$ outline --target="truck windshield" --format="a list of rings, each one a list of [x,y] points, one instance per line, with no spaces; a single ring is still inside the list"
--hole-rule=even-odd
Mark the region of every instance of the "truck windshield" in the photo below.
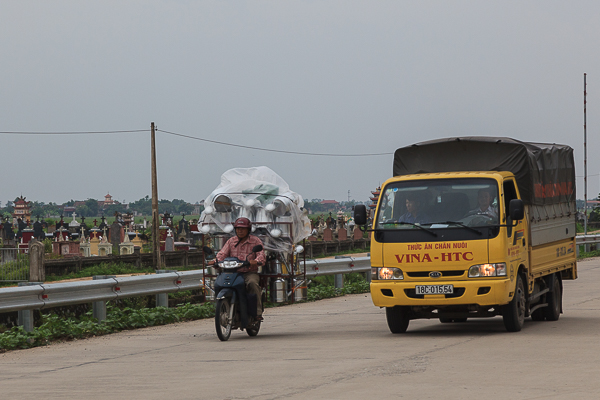
[[[453,227],[482,227],[499,224],[498,193],[498,187],[495,180],[483,178],[456,178],[454,179],[445,179],[393,182],[383,188],[375,224],[375,229],[390,230],[416,229],[420,227],[425,227],[431,230]]]

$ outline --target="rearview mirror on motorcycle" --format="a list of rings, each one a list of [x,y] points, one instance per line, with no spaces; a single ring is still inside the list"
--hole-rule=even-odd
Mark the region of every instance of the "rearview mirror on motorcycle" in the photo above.
[[[263,250],[263,246],[261,245],[257,245],[253,247],[252,250],[253,253],[259,252]]]

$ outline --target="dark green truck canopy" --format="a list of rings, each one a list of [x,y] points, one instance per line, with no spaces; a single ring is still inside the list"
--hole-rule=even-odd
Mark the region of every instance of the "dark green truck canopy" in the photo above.
[[[472,171],[510,171],[515,175],[521,196],[526,205],[545,205],[575,202],[575,169],[572,148],[566,145],[522,142],[511,138],[489,137],[461,137],[459,138],[449,138],[423,142],[397,149],[394,156],[393,176],[424,173]]]

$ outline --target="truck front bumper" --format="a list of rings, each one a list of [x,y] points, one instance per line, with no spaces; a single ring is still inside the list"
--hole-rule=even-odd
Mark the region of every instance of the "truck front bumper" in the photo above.
[[[421,281],[409,281],[379,280],[371,282],[370,287],[372,300],[375,306],[382,307],[405,306],[442,306],[476,304],[482,306],[505,305],[512,299],[515,282],[507,279],[476,279],[465,281],[445,281],[441,282]],[[415,286],[420,285],[453,285],[454,294],[416,295]]]

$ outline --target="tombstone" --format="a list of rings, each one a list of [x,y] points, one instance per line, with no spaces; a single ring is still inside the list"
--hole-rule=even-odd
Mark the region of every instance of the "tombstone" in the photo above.
[[[124,241],[123,242],[119,244],[120,253],[121,255],[125,255],[134,254],[134,250],[135,246],[129,239],[129,235],[125,235]]]
[[[139,236],[138,232],[135,232],[135,236],[132,241],[132,242],[136,248],[137,247],[142,248],[143,246],[143,242],[141,238]]]
[[[190,231],[190,229],[189,224],[187,220],[185,220],[185,214],[183,214],[183,218],[179,221],[177,233],[177,237],[181,240],[181,238],[185,238],[185,240],[189,239]]]
[[[326,241],[331,241],[333,240],[333,236],[332,229],[330,228],[325,228],[323,231],[323,240]]]
[[[7,218],[5,218],[5,220],[3,224],[3,230],[4,234],[3,235],[3,239],[7,241],[10,241],[14,239],[15,235],[13,231],[12,223],[9,222]]]
[[[98,250],[98,255],[101,256],[107,256],[112,254],[112,252],[113,244],[108,241],[107,237],[106,226],[103,231],[103,235],[101,240],[100,241],[97,246]]]
[[[83,215],[81,218],[80,228],[82,228],[82,236],[85,237],[89,236],[90,229],[85,222],[85,218]]]
[[[17,218],[18,230],[20,232],[27,228],[27,225],[21,218]]]
[[[68,228],[71,233],[77,233],[79,230],[80,225],[78,221],[77,223],[76,217],[76,213],[74,212],[73,211],[72,216],[73,220],[69,223],[69,228]]]
[[[79,240],[80,248],[80,253],[81,253],[83,257],[89,257],[91,256],[89,239],[86,240],[85,236],[85,232],[83,226],[81,228],[80,242]]]
[[[118,245],[124,241],[124,230],[121,224],[116,221],[111,224],[109,231],[109,239],[110,243],[114,245]]]
[[[317,238],[314,236],[309,236],[307,239],[307,240],[312,242],[317,241]]]
[[[165,242],[167,237],[170,230],[168,226],[160,226],[159,229],[159,239],[160,251],[165,251]]]
[[[102,215],[101,220],[101,225],[100,223],[99,228],[102,232],[104,229],[104,228],[108,229],[109,227],[105,220],[107,219]]]
[[[29,253],[30,269],[30,273],[29,282],[45,282],[44,253],[44,244],[36,240],[29,242]]]
[[[34,236],[37,239],[42,240],[45,238],[45,234],[43,230],[43,226],[41,222],[39,220],[39,216],[36,218],[38,218],[36,222],[33,224]]]
[[[165,251],[174,251],[174,239],[171,235],[170,233],[171,231],[169,229],[169,233],[165,240]]]
[[[358,227],[354,229],[353,236],[353,240],[361,240],[363,237],[363,233]]]
[[[344,228],[340,228],[338,231],[338,240],[346,240],[348,239],[347,230]]]

